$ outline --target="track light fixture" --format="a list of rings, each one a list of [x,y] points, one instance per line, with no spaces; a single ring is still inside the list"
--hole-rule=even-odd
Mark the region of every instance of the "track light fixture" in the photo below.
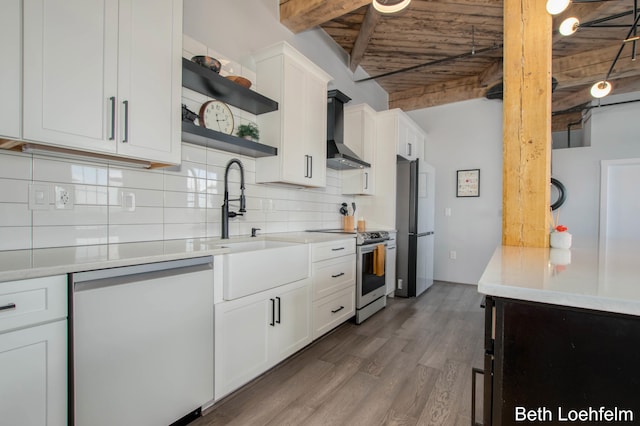
[[[391,14],[399,12],[405,9],[409,4],[412,0],[372,0],[372,4],[375,9],[379,12],[385,14]]]
[[[607,96],[611,92],[612,88],[612,84],[605,80],[602,80],[597,82],[592,86],[590,91],[591,95],[595,98],[601,98]]]
[[[572,0],[547,0],[546,7],[547,12],[552,15],[557,15],[563,12],[568,7]]]
[[[580,24],[578,19],[574,17],[571,17],[564,20],[561,24],[559,28],[559,33],[564,36],[568,36],[574,34],[577,30],[579,28]]]
[[[612,90],[612,85],[609,78],[626,44],[631,42],[632,46],[631,60],[635,60],[636,56],[636,46],[637,42],[640,38],[637,34],[637,28],[640,15],[637,6],[637,0],[634,0],[634,5],[633,10],[620,13],[581,24],[577,18],[571,17],[564,20],[561,24],[558,32],[565,37],[573,34],[581,27],[599,28],[628,27],[628,25],[612,24],[602,24],[608,21],[614,20],[629,15],[634,15],[634,22],[630,27],[627,36],[624,38],[607,74],[604,79],[597,82],[591,87],[590,93],[595,98],[601,98],[607,96]],[[547,11],[552,15],[556,15],[564,11],[568,7],[572,0],[548,0],[546,4]],[[583,0],[574,0],[576,2],[583,2]]]

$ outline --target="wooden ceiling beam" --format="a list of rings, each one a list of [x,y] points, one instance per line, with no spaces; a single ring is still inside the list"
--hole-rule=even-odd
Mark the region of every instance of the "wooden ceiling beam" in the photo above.
[[[367,4],[371,4],[371,0],[281,0],[279,8],[280,12],[280,22],[295,34],[315,27],[323,23],[339,17],[351,12]]]
[[[583,119],[582,111],[577,111],[570,113],[557,115],[552,117],[552,123],[551,127],[553,132],[567,131],[568,127],[571,125],[572,130],[582,129],[582,117]]]
[[[558,88],[567,88],[595,83],[596,81],[605,77],[620,46],[618,46],[596,50],[567,57],[559,58],[553,60],[553,75],[558,81]],[[640,67],[637,62],[631,60],[630,45],[622,54],[616,63],[614,70],[611,75],[611,78],[622,78],[640,75]]]
[[[502,59],[500,59],[493,62],[493,63],[480,73],[479,78],[479,82],[482,86],[487,87],[496,83],[502,80],[503,74],[503,63]]]
[[[351,52],[349,66],[351,71],[354,72],[362,60],[369,44],[369,42],[381,17],[380,13],[375,10],[372,5],[369,5],[359,32]]]
[[[472,76],[448,81],[444,83],[429,85],[398,92],[391,93],[389,96],[389,108],[400,108],[405,111],[407,111],[436,106],[448,103],[483,97],[487,89],[480,86],[478,76]]]

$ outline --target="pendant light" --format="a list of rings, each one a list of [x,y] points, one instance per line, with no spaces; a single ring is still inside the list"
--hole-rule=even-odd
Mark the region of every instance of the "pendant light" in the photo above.
[[[559,33],[564,36],[568,36],[574,34],[577,30],[579,28],[580,24],[578,19],[574,17],[571,17],[564,20],[561,24],[559,28]]]
[[[399,12],[405,9],[409,4],[412,0],[373,0],[372,3],[374,8],[379,12],[385,14],[391,14]]]
[[[590,91],[591,95],[595,98],[602,98],[606,96],[611,92],[612,88],[612,84],[605,80],[602,80],[597,82],[592,86]]]
[[[547,0],[546,7],[547,12],[552,15],[556,15],[562,13],[568,7],[572,0]]]

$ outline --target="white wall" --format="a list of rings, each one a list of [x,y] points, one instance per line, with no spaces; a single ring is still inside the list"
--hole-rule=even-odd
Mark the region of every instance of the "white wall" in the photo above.
[[[279,0],[235,0],[231,1],[187,0],[184,3],[184,33],[248,68],[255,70],[255,65],[251,57],[251,53],[280,41],[285,40],[335,78],[329,85],[329,89],[339,89],[351,98],[354,104],[365,102],[376,110],[386,110],[388,106],[388,95],[376,82],[356,83],[354,81],[365,76],[359,68],[356,77],[349,69],[345,52],[322,30],[314,29],[295,34],[279,23]]]
[[[479,99],[409,112],[409,114],[428,134],[425,159],[436,167],[437,176],[436,201],[436,240],[435,279],[454,282],[477,283],[491,254],[501,240],[502,168],[502,102]],[[600,160],[640,158],[640,102],[592,109],[590,143],[589,147],[552,150],[552,175],[563,183],[567,190],[567,200],[559,210],[561,223],[568,226],[576,244],[582,239],[597,238],[599,231],[600,181]],[[481,193],[479,198],[455,198],[455,171],[467,168],[481,168]],[[606,98],[602,104],[640,99],[640,92]],[[450,250],[457,251],[457,260],[448,259]],[[452,211],[451,217],[445,217],[444,210],[448,206]]]
[[[425,159],[436,168],[435,260],[434,279],[439,280],[476,284],[491,256],[501,239],[502,178],[502,101],[479,99],[409,112],[414,121],[428,133],[425,148]],[[456,198],[456,171],[463,169],[480,169],[480,198]],[[450,259],[450,251],[456,251],[456,260]],[[445,208],[451,208],[451,216],[445,216]]]
[[[554,150],[552,154],[552,175],[563,183],[567,189],[567,201],[559,210],[561,223],[567,226],[575,242],[581,238],[596,238],[599,233],[600,175],[600,160],[640,158],[640,102],[591,109],[591,147]],[[630,94],[606,97],[601,104],[623,102],[629,100],[640,99],[640,91]],[[629,196],[639,196],[637,192]]]

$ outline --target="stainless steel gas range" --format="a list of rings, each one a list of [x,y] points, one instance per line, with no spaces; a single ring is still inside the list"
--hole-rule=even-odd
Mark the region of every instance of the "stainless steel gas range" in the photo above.
[[[356,238],[356,317],[356,323],[359,324],[386,306],[385,264],[387,243],[390,237],[387,231],[350,232],[339,229],[317,229],[309,232],[319,232],[353,234]]]

